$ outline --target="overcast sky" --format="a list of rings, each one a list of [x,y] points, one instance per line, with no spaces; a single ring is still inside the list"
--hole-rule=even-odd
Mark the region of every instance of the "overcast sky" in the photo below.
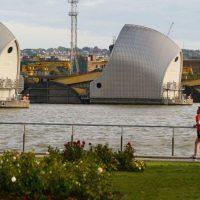
[[[97,46],[101,48],[107,48],[112,43],[114,35],[117,37],[124,24],[136,24],[152,28],[161,32],[167,34],[170,28],[170,25],[174,22],[170,35],[171,39],[175,41],[181,48],[194,49],[200,49],[200,0],[116,0],[79,0],[78,9],[78,47],[82,47],[86,46],[91,47]],[[27,48],[46,48],[62,46],[66,47],[70,47],[70,18],[68,14],[70,7],[67,0],[0,0],[0,21],[6,25],[13,33],[17,38],[22,49]]]

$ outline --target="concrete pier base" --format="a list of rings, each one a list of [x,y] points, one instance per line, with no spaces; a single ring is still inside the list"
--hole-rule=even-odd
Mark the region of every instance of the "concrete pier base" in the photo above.
[[[13,100],[11,101],[0,101],[0,108],[29,108],[30,102],[29,100],[24,100],[26,101],[22,100]]]
[[[193,99],[164,99],[163,102],[165,105],[192,105],[193,103]]]

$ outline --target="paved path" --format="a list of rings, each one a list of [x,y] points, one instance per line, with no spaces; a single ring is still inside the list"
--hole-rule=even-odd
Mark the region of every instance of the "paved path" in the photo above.
[[[139,160],[150,161],[163,161],[178,162],[197,162],[197,163],[199,162],[200,164],[200,158],[199,158],[196,160],[192,159],[192,157],[184,157],[168,156],[135,156],[135,158]]]

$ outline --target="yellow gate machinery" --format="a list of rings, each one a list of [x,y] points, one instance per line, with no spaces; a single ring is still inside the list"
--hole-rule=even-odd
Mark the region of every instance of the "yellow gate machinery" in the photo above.
[[[22,66],[22,73],[27,76],[29,77],[34,76],[43,75],[41,76],[50,75],[57,75],[64,74],[69,72],[71,67],[70,62],[71,61],[61,61],[57,62],[39,62],[29,63],[25,65]]]

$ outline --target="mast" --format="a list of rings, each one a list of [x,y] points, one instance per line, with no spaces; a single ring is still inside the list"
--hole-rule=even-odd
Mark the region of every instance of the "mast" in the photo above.
[[[70,59],[71,65],[70,74],[74,73],[74,66],[76,71],[77,72],[79,73],[79,66],[77,56],[77,16],[78,14],[77,9],[77,5],[79,1],[80,0],[68,0],[68,4],[69,2],[71,5],[71,10],[69,11],[69,15],[71,18],[71,44]]]

